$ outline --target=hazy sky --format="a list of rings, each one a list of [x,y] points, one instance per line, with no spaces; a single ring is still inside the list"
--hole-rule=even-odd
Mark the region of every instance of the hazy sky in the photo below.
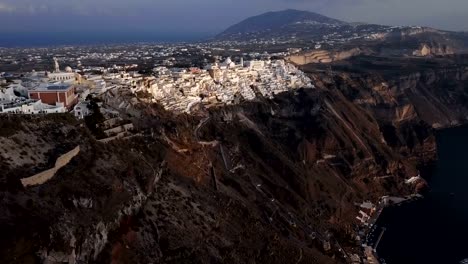
[[[214,34],[247,17],[265,12],[290,8],[312,11],[347,21],[366,22],[397,25],[421,25],[454,30],[468,30],[468,0],[0,0],[0,32],[99,32],[103,30],[117,33],[134,31],[141,32],[157,32],[164,33],[171,32],[179,34],[192,32]]]

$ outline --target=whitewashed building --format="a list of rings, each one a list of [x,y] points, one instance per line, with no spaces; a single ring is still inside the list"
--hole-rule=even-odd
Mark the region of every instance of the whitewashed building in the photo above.
[[[79,119],[85,119],[83,118],[92,114],[91,108],[90,110],[89,105],[89,103],[85,101],[86,102],[81,102],[74,106],[74,108],[73,112],[75,117]]]

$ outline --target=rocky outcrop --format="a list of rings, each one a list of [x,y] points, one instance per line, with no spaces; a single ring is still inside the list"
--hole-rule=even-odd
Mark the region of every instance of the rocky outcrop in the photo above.
[[[292,55],[287,58],[288,61],[297,65],[303,65],[311,63],[330,63],[334,61],[338,61],[343,60],[359,55],[368,53],[371,51],[367,51],[360,48],[351,48],[353,49],[345,50],[333,51],[319,50],[307,52],[302,54]]]
[[[443,45],[437,43],[433,45],[429,45],[425,43],[423,43],[417,51],[416,49],[413,53],[414,56],[419,56],[423,57],[432,56],[438,56],[453,55],[454,53],[453,48],[449,46]]]

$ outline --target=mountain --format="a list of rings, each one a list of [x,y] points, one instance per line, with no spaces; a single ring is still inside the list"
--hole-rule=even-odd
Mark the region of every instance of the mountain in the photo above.
[[[303,29],[308,29],[313,28],[315,29],[344,26],[349,24],[348,23],[312,12],[295,10],[290,9],[288,10],[265,13],[260,15],[248,18],[241,22],[232,26],[217,36],[218,39],[234,38],[236,36],[258,34],[273,35],[286,34],[289,32],[297,32]]]
[[[359,23],[350,23],[327,17],[313,12],[293,10],[284,10],[286,11],[270,12],[248,18],[241,22],[230,27],[216,37],[214,41],[263,41],[272,44],[283,44],[288,45],[292,43],[301,44],[306,47],[311,46],[311,42],[317,44],[317,49],[334,50],[347,50],[357,48],[371,50],[373,54],[389,55],[430,56],[447,55],[468,51],[468,34],[461,32],[452,32],[417,26],[393,26]]]
[[[291,25],[304,23],[315,24],[344,25],[347,23],[312,12],[295,10],[283,10],[285,11],[269,12],[256,16],[248,18],[241,22],[232,26],[221,34],[232,34],[254,32],[272,30],[291,26]]]

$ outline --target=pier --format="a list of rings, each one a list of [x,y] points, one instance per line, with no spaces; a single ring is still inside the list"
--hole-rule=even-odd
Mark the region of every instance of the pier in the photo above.
[[[382,227],[382,230],[374,247],[374,252],[376,252],[379,244],[386,230],[386,228],[384,227]]]
[[[367,222],[364,223],[364,230],[365,237],[362,245],[364,249],[365,254],[367,258],[370,263],[385,263],[384,260],[379,261],[379,258],[377,253],[377,249],[386,231],[386,227],[380,226],[377,223],[384,210],[388,208],[396,206],[400,206],[404,204],[413,202],[423,198],[423,196],[419,195],[413,195],[406,197],[395,197],[385,196],[380,199],[378,204],[372,208],[373,213],[369,218]]]

